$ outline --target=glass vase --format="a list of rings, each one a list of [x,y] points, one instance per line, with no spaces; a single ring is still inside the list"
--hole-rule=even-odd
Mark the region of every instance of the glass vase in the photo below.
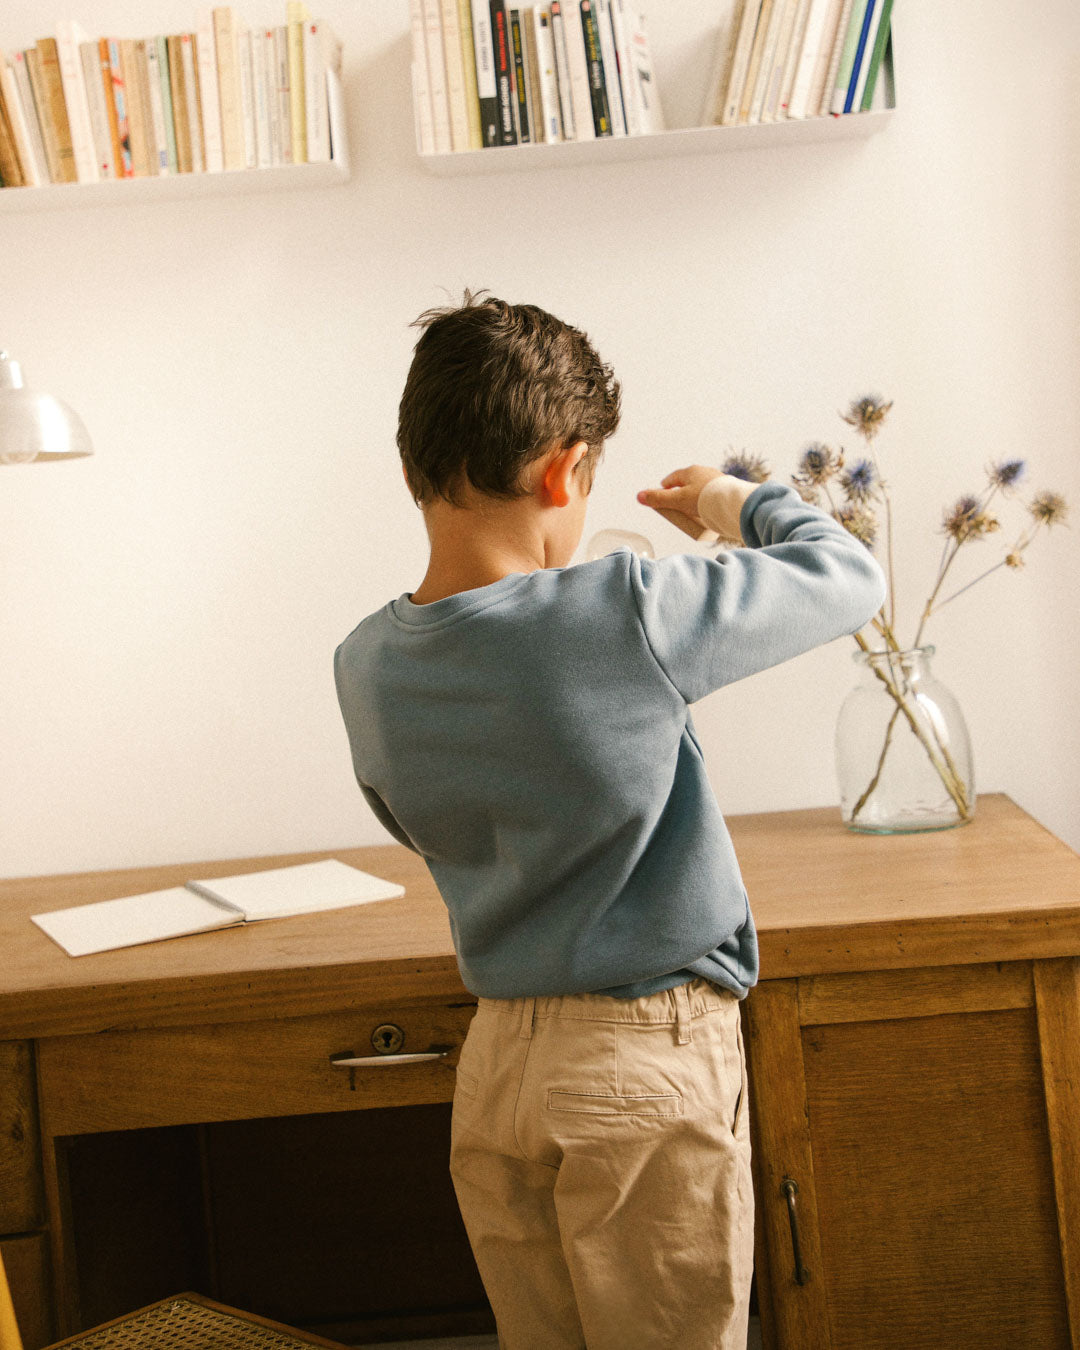
[[[857,651],[853,656],[861,667],[861,679],[842,704],[838,719],[835,748],[843,820],[852,830],[874,833],[902,833],[945,829],[971,821],[975,807],[973,762],[968,731],[958,703],[949,690],[933,677],[929,664],[936,648],[925,646],[906,651]]]

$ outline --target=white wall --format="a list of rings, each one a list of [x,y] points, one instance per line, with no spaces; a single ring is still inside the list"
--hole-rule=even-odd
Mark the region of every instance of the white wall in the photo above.
[[[0,875],[13,876],[356,845],[384,838],[355,789],[332,684],[332,647],[365,614],[418,583],[427,557],[421,521],[403,488],[394,445],[396,413],[419,310],[479,285],[511,300],[536,302],[586,329],[624,382],[624,425],[609,447],[586,526],[636,528],[669,552],[685,539],[634,501],[634,492],[684,462],[716,462],[731,446],[754,449],[787,474],[806,441],[847,433],[836,411],[871,389],[896,401],[880,443],[897,501],[899,601],[907,635],[938,560],[940,511],[1004,454],[1030,457],[1034,483],[1062,489],[1080,512],[1077,459],[1080,266],[1075,248],[1080,110],[1074,68],[1080,19],[1070,0],[1019,9],[1007,0],[904,0],[895,17],[899,108],[884,134],[862,141],[521,174],[439,180],[419,167],[413,151],[405,0],[327,0],[318,7],[344,39],[354,179],[320,192],[94,207],[66,212],[0,213],[0,335],[35,384],[63,396],[82,413],[98,449],[92,460],[0,470]],[[1039,540],[1023,573],[1000,571],[932,623],[937,672],[961,699],[975,740],[979,790],[1002,790],[1080,849],[1078,530]],[[837,710],[856,673],[847,639],[707,699],[695,712],[724,811],[774,810],[835,802],[831,740]],[[649,13],[662,96],[672,125],[696,123],[714,51],[708,6],[651,0]],[[190,28],[194,5],[176,0],[107,0],[59,7],[93,33],[141,34]],[[0,16],[0,44],[11,50],[50,31],[54,4],[9,0]],[[247,0],[246,18],[276,23],[283,5]]]

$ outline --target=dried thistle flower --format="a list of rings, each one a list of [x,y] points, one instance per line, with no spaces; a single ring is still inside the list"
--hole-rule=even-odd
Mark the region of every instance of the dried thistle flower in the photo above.
[[[838,472],[843,465],[843,453],[837,455],[827,446],[819,442],[814,442],[807,447],[800,458],[798,470],[792,479],[796,485],[817,486],[821,485]]]
[[[1048,526],[1060,523],[1064,523],[1067,515],[1067,507],[1064,497],[1060,494],[1045,490],[1035,495],[1028,508],[1033,517],[1039,522]]]
[[[892,406],[892,401],[886,402],[880,394],[871,394],[855,400],[851,404],[847,415],[841,414],[844,421],[853,426],[868,442],[872,440],[880,428],[886,415]]]
[[[1000,527],[997,519],[982,511],[978,497],[966,495],[957,500],[951,511],[946,511],[943,522],[943,530],[959,543],[996,531]]]
[[[731,453],[721,466],[722,473],[750,482],[761,483],[767,481],[770,475],[770,470],[761,456],[751,454],[744,449],[738,452]]]
[[[1026,463],[1022,460],[1004,460],[992,465],[987,469],[988,478],[993,485],[1003,490],[1013,487],[1022,477],[1026,471]]]
[[[1006,565],[1011,568],[1018,570],[1024,566],[1024,560],[1020,552],[1014,551],[1007,554],[1004,560]]]
[[[847,503],[834,512],[834,517],[851,534],[869,549],[873,548],[877,534],[877,521],[874,515],[861,504]]]
[[[875,466],[871,460],[864,458],[859,460],[841,474],[840,483],[845,494],[850,501],[865,502],[869,500],[878,484],[878,475]]]

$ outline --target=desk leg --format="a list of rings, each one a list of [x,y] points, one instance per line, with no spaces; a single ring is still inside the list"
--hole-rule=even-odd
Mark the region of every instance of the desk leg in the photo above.
[[[60,1338],[66,1338],[81,1330],[77,1282],[74,1261],[73,1233],[69,1191],[67,1158],[68,1144],[66,1139],[52,1137],[43,1126],[41,1141],[42,1167],[52,1256],[55,1315]]]

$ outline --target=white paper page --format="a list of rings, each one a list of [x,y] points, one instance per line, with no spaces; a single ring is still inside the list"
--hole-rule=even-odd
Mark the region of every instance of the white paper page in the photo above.
[[[319,861],[238,876],[208,879],[187,883],[193,890],[221,900],[241,910],[249,921],[309,913],[399,897],[405,894],[403,886],[377,877],[334,859]]]
[[[230,912],[212,900],[196,894],[185,887],[175,887],[160,891],[82,905],[31,916],[33,922],[73,957],[237,925],[243,921],[241,915]]]

